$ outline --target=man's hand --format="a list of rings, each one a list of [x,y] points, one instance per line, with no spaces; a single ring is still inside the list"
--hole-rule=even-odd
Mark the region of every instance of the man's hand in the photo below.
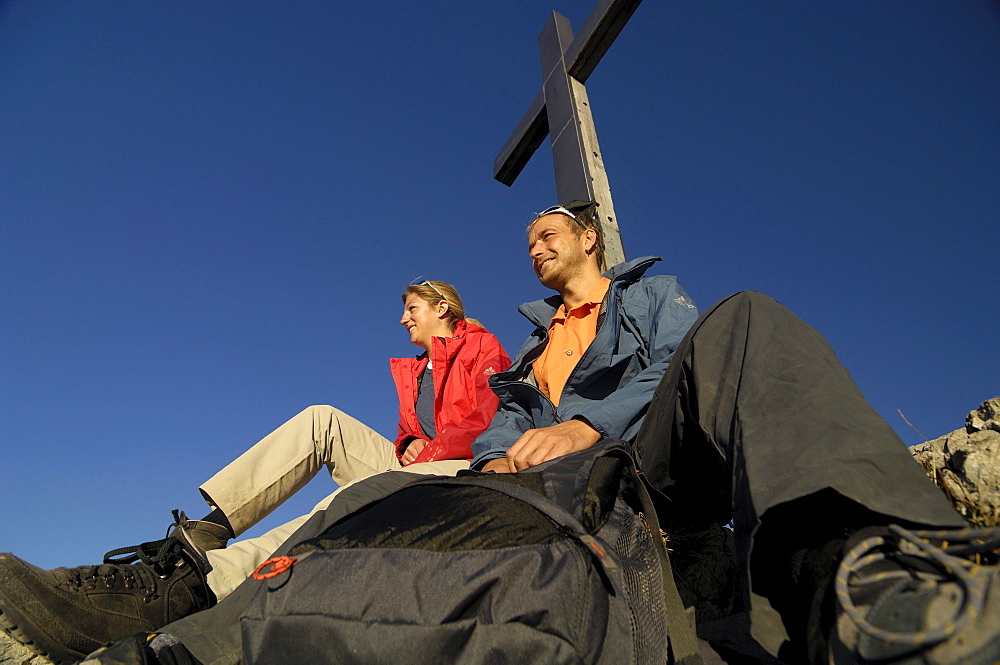
[[[411,440],[402,456],[402,462],[404,465],[412,463],[423,449],[428,445],[428,441],[418,438]]]
[[[516,472],[569,453],[589,448],[601,439],[601,434],[583,420],[569,420],[553,426],[526,431],[508,450],[505,458],[493,460],[485,465],[482,470],[493,470],[499,472]],[[502,471],[500,466],[507,466]]]

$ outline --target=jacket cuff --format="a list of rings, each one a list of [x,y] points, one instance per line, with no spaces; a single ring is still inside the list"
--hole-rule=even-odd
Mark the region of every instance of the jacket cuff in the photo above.
[[[494,450],[483,453],[472,460],[469,467],[473,470],[478,470],[489,461],[505,457],[505,451]]]
[[[597,414],[586,412],[584,413],[575,413],[569,414],[565,420],[578,420],[583,422],[599,433],[602,438],[619,438],[621,437],[609,431],[608,423],[602,423],[590,417]]]

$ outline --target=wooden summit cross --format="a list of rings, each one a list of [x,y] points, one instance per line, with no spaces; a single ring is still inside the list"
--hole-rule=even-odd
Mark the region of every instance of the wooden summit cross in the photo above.
[[[550,134],[556,180],[557,201],[564,204],[576,199],[597,201],[600,205],[597,210],[604,232],[608,265],[612,266],[626,259],[584,83],[634,12],[641,0],[600,0],[578,35],[574,37],[570,20],[554,11],[539,37],[539,43],[544,85],[494,161],[494,178],[508,186],[512,185],[546,135]]]

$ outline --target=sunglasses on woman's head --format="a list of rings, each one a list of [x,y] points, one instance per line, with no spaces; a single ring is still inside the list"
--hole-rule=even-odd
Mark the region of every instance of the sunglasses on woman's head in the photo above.
[[[444,295],[433,283],[428,280],[424,280],[420,282],[414,281],[410,283],[410,286],[426,286],[431,288],[442,300],[447,302],[447,299]]]

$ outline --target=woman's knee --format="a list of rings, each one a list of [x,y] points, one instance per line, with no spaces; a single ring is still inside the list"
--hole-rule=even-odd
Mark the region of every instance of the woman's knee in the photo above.
[[[343,412],[329,405],[311,405],[302,411],[300,415],[307,414],[314,418],[335,418],[339,419]]]

